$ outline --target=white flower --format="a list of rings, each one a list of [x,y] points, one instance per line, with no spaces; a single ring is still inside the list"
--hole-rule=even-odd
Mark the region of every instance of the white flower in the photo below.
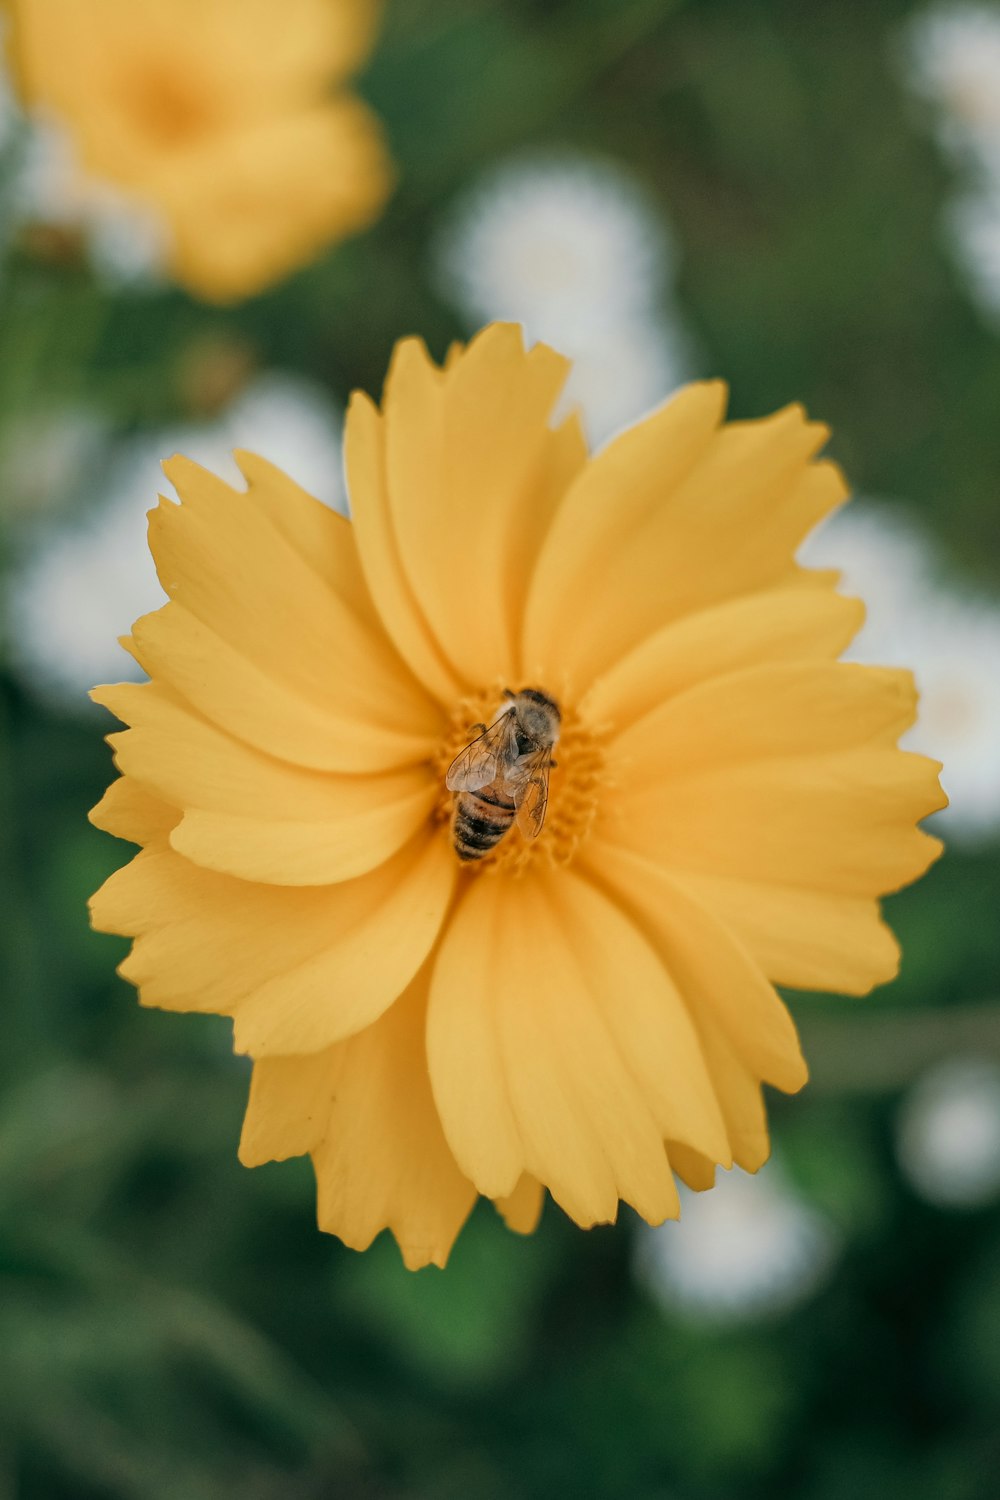
[[[97,275],[110,286],[156,287],[164,281],[169,247],[169,229],[162,217],[152,208],[123,193],[112,184],[80,172],[75,163],[72,137],[59,123],[32,118],[14,191],[14,216],[23,221],[37,221],[63,229],[80,231],[84,235],[90,260]]]
[[[910,637],[910,663],[914,668],[921,701],[918,722],[901,741],[901,746],[930,755],[944,762],[941,779],[951,805],[938,816],[943,837],[972,842],[990,836],[1000,829],[1000,608],[969,602],[955,596],[940,595],[924,604],[922,616],[914,622]]]
[[[973,1207],[1000,1198],[1000,1066],[991,1061],[973,1057],[945,1059],[923,1075],[906,1096],[898,1119],[897,1154],[901,1169],[917,1192],[930,1202],[943,1207]]]
[[[89,482],[104,460],[108,439],[108,422],[96,408],[78,404],[37,408],[24,415],[10,414],[0,430],[0,493],[3,497],[3,508],[8,518],[45,514],[50,510],[69,505]]]
[[[436,259],[440,283],[476,324],[492,320],[545,320],[553,331],[536,336],[550,338],[588,322],[593,327],[604,327],[624,317],[640,315],[662,295],[673,259],[663,222],[643,190],[616,164],[569,155],[557,158],[513,160],[488,173],[462,197],[437,240]]]
[[[982,187],[979,191],[964,195],[951,205],[948,217],[948,224],[956,258],[966,273],[971,291],[980,308],[994,320],[1000,317],[1000,160],[998,160],[998,179],[996,183]]]
[[[663,402],[687,378],[677,337],[659,318],[644,321],[634,320],[605,331],[599,340],[580,348],[555,414],[556,419],[578,406],[582,410],[591,444],[598,445],[625,426],[634,422]]]
[[[934,587],[936,559],[932,541],[920,523],[903,506],[857,499],[829,516],[814,531],[799,550],[799,559],[807,568],[835,568],[841,573],[840,592],[864,600],[866,608],[865,625],[846,654],[854,660],[907,665],[908,638],[915,614]]]
[[[47,534],[7,587],[7,631],[12,660],[28,684],[45,696],[84,709],[88,689],[99,682],[139,676],[138,667],[117,648],[117,638],[129,629],[134,619],[165,602],[145,543],[146,513],[155,500],[155,489],[142,494],[115,484],[108,500],[95,505],[84,521],[56,528]]]
[[[171,492],[159,466],[164,458],[180,451],[242,488],[244,483],[231,453],[236,448],[250,449],[278,465],[305,489],[336,509],[344,510],[339,411],[322,391],[300,377],[271,372],[256,379],[221,418],[212,424],[159,431],[127,442],[112,459],[107,487],[68,523],[47,529],[7,587],[7,630],[12,658],[27,682],[52,699],[83,706],[91,685],[140,673],[115,643],[137,617],[158,607],[164,600],[146,544],[146,515],[160,491]]]
[[[261,454],[295,480],[304,490],[345,515],[347,508],[341,449],[342,413],[323,388],[305,377],[273,370],[260,375],[250,383],[223,419],[217,437],[212,437],[217,448],[224,443],[228,449],[245,448]],[[177,451],[184,451],[207,467],[216,468],[215,455],[200,458],[197,451],[177,446]]]
[[[800,551],[800,559],[810,567],[839,567],[842,571],[841,592],[863,598],[869,611],[867,622],[846,655],[859,661],[912,667],[920,695],[919,720],[901,742],[905,746],[943,761],[942,781],[951,805],[934,819],[945,839],[973,842],[995,835],[1000,822],[1000,607],[968,598],[939,582],[933,548],[928,535],[902,511],[858,501],[829,519]]]
[[[959,265],[966,271],[972,294],[985,312],[1000,315],[1000,5],[967,4],[935,7],[917,18],[905,31],[905,63],[912,87],[935,105],[939,135],[946,149],[969,169],[966,189],[948,211],[946,228]]]
[[[992,134],[1000,138],[1000,7],[973,3],[934,6],[917,17],[908,28],[906,52],[912,86],[942,110],[941,129],[947,144],[955,149],[975,148],[980,141]]]
[[[575,367],[567,391],[567,405],[580,403],[592,441],[598,442],[663,400],[689,373],[690,351],[669,303],[675,257],[668,231],[652,199],[634,179],[615,163],[567,154],[559,157],[514,159],[490,171],[458,200],[434,241],[432,273],[442,295],[460,311],[470,330],[495,319],[522,323],[529,339],[549,342],[575,360]]]
[[[823,1216],[793,1193],[772,1161],[753,1177],[736,1169],[718,1175],[716,1186],[709,1192],[695,1193],[682,1188],[681,1220],[642,1231],[637,1242],[636,1272],[653,1297],[662,1305],[699,1320],[730,1323],[760,1319],[786,1310],[809,1297],[825,1280],[835,1260],[837,1234]]]

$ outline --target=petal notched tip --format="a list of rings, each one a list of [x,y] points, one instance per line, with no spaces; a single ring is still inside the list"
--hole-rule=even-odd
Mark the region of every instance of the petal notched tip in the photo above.
[[[693,381],[684,386],[672,399],[684,392],[700,393],[702,399],[707,402],[711,401],[718,404],[720,419],[724,416],[728,406],[730,391],[728,382],[722,378],[714,377],[708,379]]]
[[[443,377],[443,372],[432,359],[424,337],[417,335],[412,335],[399,340],[394,347],[384,384],[383,405],[391,392],[396,391],[399,382],[431,378],[437,384]],[[351,394],[349,406],[368,399],[364,392],[356,391]]]
[[[765,1080],[785,1094],[794,1095],[801,1091],[809,1081],[810,1073],[805,1057],[799,1048],[793,1057],[789,1052],[782,1059],[780,1069],[773,1069],[775,1076]]]
[[[125,710],[121,705],[121,693],[140,684],[122,682],[113,684],[100,684],[90,689],[87,696],[97,705],[106,709],[121,723],[128,724],[128,720],[125,716]],[[123,637],[119,639],[122,644],[131,637]]]
[[[494,1207],[504,1220],[509,1229],[518,1234],[527,1236],[534,1232],[540,1220],[544,1202],[544,1189],[541,1183],[529,1174],[523,1173],[512,1193],[505,1197],[494,1199]]]

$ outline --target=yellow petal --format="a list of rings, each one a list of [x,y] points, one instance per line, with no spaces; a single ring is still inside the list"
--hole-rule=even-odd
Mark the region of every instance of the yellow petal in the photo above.
[[[584,468],[567,494],[541,550],[527,603],[524,636],[526,660],[548,658],[553,644],[564,633],[566,618],[574,619],[574,628],[583,623],[573,608],[582,601],[584,584],[600,587],[605,566],[625,539],[644,526],[653,507],[663,507],[669,494],[693,472],[709,448],[723,419],[727,392],[722,382],[702,382],[684,388],[666,405],[613,440]]]
[[[171,805],[185,809],[183,821],[170,834],[173,847],[198,864],[246,879],[286,885],[313,885],[352,878],[374,868],[404,845],[426,819],[438,792],[428,766],[377,776],[336,776],[302,769],[265,756],[206,722],[161,683],[127,684],[95,690],[93,697],[134,727],[110,736],[119,769]]]
[[[660,866],[605,845],[590,843],[586,850],[587,863],[609,886],[648,935],[676,983],[696,1027],[705,1013],[712,1015],[737,1055],[759,1078],[792,1093],[806,1082],[807,1072],[792,1019],[770,983],[732,933]],[[674,1130],[669,1135],[698,1150],[699,1143]],[[702,1146],[702,1153],[720,1159]]]
[[[344,429],[344,455],[353,526],[361,564],[369,590],[385,628],[399,654],[426,689],[442,704],[453,705],[461,691],[456,679],[417,604],[403,566],[390,512],[386,472],[385,422],[372,401],[360,391],[352,393]]]
[[[166,843],[170,832],[180,819],[182,813],[143,788],[140,784],[128,777],[120,777],[109,786],[102,798],[89,814],[89,819],[96,827],[115,836],[143,846],[155,842]]]
[[[113,877],[92,902],[95,925],[137,938],[119,972],[139,988],[142,1004],[178,1010],[212,1011],[235,1017],[235,1050],[255,1056],[317,1051],[371,1023],[407,986],[435,942],[450,900],[456,864],[443,837],[425,834],[383,866],[361,878],[328,887],[302,890],[249,884],[194,867],[169,849],[150,853]]]
[[[345,1049],[334,1047],[310,1055],[266,1058],[254,1063],[248,1103],[239,1146],[239,1158],[244,1165],[252,1167],[270,1161],[280,1161],[310,1152],[321,1143],[326,1131],[331,1102],[338,1084]]]
[[[279,8],[263,0],[206,0],[206,4],[92,0],[83,8],[72,0],[20,0],[13,8],[12,50],[23,98],[57,118],[72,134],[75,159],[100,182],[115,182],[167,219],[173,273],[202,297],[223,302],[252,294],[309,260],[332,242],[367,225],[380,210],[392,184],[392,171],[377,122],[361,102],[344,93],[330,97],[330,86],[354,66],[371,42],[373,9],[367,0],[344,4],[297,0]]]
[[[525,1165],[525,1154],[506,1079],[499,1030],[497,994],[512,966],[502,955],[508,935],[501,928],[505,891],[499,880],[478,880],[468,889],[452,917],[433,968],[428,1011],[427,1040],[428,1064],[436,1101],[450,1145],[463,1170],[488,1197],[502,1198],[513,1195]]]
[[[365,398],[355,397],[348,415],[345,443],[352,511],[366,575],[390,634],[421,680],[445,702],[453,703],[461,689],[520,677],[520,616],[535,557],[566,487],[585,462],[586,449],[578,421],[573,417],[554,432],[549,425],[551,410],[568,370],[568,362],[542,344],[526,352],[518,327],[493,324],[438,370],[418,339],[398,344],[386,384],[383,419]]]
[[[716,1164],[707,1158],[677,1142],[667,1142],[668,1156],[673,1170],[689,1188],[695,1191],[707,1191],[715,1185]]]
[[[544,1190],[539,1182],[528,1174],[523,1174],[512,1194],[495,1202],[495,1206],[505,1220],[507,1227],[519,1234],[531,1235],[537,1227],[544,1203]]]
[[[301,558],[366,626],[380,634],[382,628],[362,572],[352,524],[347,518],[307,493],[282,470],[263,457],[243,450],[236,450],[233,456],[247,483],[247,491],[254,505],[297,552]]]
[[[149,537],[160,580],[167,594],[261,673],[279,683],[289,697],[303,700],[311,709],[310,725],[328,716],[334,725],[366,720],[386,731],[397,731],[402,721],[412,733],[437,734],[440,718],[387,640],[336,591],[345,566],[322,577],[275,523],[255,492],[243,495],[184,457],[176,456],[163,466],[184,501],[179,507],[164,500],[150,515]],[[324,535],[329,555],[333,534]]]
[[[330,888],[331,897],[343,891],[351,896],[340,908],[331,898],[324,946],[296,969],[284,969],[234,1005],[236,1050],[256,1056],[293,1051],[311,1051],[370,1025],[405,988],[424,961],[439,934],[450,900],[455,878],[455,860],[445,840],[435,833],[361,880]]]
[[[173,686],[217,724],[269,753],[312,768],[351,771],[387,769],[425,758],[439,734],[438,716],[386,642],[361,575],[350,523],[313,499],[274,467],[245,453],[238,456],[250,489],[245,497],[187,460],[175,457],[166,468],[186,501],[180,509],[164,504],[150,519],[151,540],[163,577],[177,601],[138,622],[134,631],[135,654],[148,672]],[[304,650],[316,656],[312,670],[302,658]]]
[[[917,878],[940,853],[940,842],[915,827],[915,822],[945,804],[938,782],[938,763],[896,749],[864,749],[785,759],[762,759],[678,776],[651,787],[631,785],[620,790],[598,825],[602,837],[678,871],[868,897],[891,892]]]
[[[580,707],[588,719],[623,729],[666,700],[706,680],[756,665],[785,660],[833,659],[842,652],[864,621],[864,607],[859,600],[844,597],[824,587],[807,590],[786,587],[729,601],[673,622],[646,639],[606,671],[587,692]]]
[[[417,605],[463,684],[471,685],[516,677],[521,595],[556,496],[545,492],[539,477],[554,438],[548,423],[570,363],[542,344],[525,353],[519,327],[495,323],[478,335],[444,375],[429,366],[422,346],[412,339],[398,345],[385,388],[388,498],[398,545]]]
[[[691,1025],[652,950],[609,901],[565,870],[555,876],[530,874],[520,881],[480,880],[473,884],[445,934],[433,975],[427,1047],[435,1096],[449,1142],[464,1172],[493,1198],[512,1193],[522,1169],[537,1177],[581,1224],[613,1219],[621,1196],[652,1222],[676,1213],[676,1195],[662,1143],[667,1130],[725,1151],[724,1134]]]
[[[380,6],[373,0],[289,0],[280,7],[263,0],[209,0],[133,5],[117,0],[90,0],[84,9],[74,0],[21,0],[9,8],[12,48],[20,63],[20,82],[29,99],[81,114],[87,105],[124,108],[130,99],[125,87],[133,78],[141,86],[143,66],[148,69],[148,87],[165,71],[191,80],[199,94],[206,89],[221,102],[219,125],[242,116],[269,112],[295,98],[315,94],[356,69],[371,49]]]
[[[615,898],[571,870],[562,870],[549,877],[548,891],[563,933],[570,936],[577,964],[586,975],[608,1034],[647,1103],[662,1137],[678,1139],[728,1165],[727,1143],[717,1101],[685,1000],[658,951]]]
[[[900,946],[881,916],[878,901],[873,897],[854,896],[769,884],[753,879],[734,879],[685,871],[673,877],[730,928],[772,982],[796,988],[828,990],[855,995],[866,995],[873,986],[891,981],[899,970]]]
[[[371,50],[381,7],[380,0],[286,0],[279,8],[270,0],[239,0],[239,25],[234,24],[233,0],[198,0],[197,6],[177,6],[176,0],[167,0],[166,15],[177,15],[201,45],[212,47],[227,76],[237,82],[244,97],[311,87],[317,89],[356,70]],[[175,21],[172,33],[181,29]]]
[[[765,1108],[759,1080],[752,1069],[738,1056],[724,1031],[712,1013],[706,1011],[699,1018],[699,1034],[703,1050],[718,1092],[734,1163],[748,1172],[756,1172],[770,1156],[770,1141]]]
[[[387,771],[428,759],[440,736],[376,724],[368,711],[339,713],[287,687],[275,674],[264,673],[248,653],[228,643],[179,604],[170,603],[136,622],[132,631],[133,655],[150,677],[171,687],[215,724],[252,746],[282,760],[312,769],[353,773]],[[408,724],[405,707],[400,707],[401,725]]]
[[[761,758],[824,754],[878,744],[892,745],[913,722],[916,712],[916,692],[910,671],[827,661],[803,662],[793,661],[757,666],[701,682],[648,712],[614,739],[614,762],[636,782],[643,784]]]
[[[387,1226],[398,1240],[406,1266],[412,1269],[431,1263],[443,1266],[475,1199],[475,1190],[459,1171],[445,1141],[431,1095],[424,1050],[426,981],[419,976],[407,993],[372,1026],[339,1046],[343,1056],[324,1141],[312,1150],[317,1180],[319,1226],[358,1250],[365,1248]]]
[[[772,587],[795,573],[794,553],[806,532],[847,494],[842,477],[833,464],[809,462],[828,434],[824,427],[807,422],[797,406],[760,421],[730,424],[718,430],[725,388],[713,384],[688,387],[661,410],[618,437],[591,462],[570,490],[545,543],[528,599],[524,634],[526,667],[545,676],[561,670],[576,691],[668,622],[730,598]]]
[[[171,836],[172,847],[196,864],[247,880],[290,886],[314,886],[358,878],[390,858],[425,821],[434,803],[434,793],[416,790],[376,804],[368,793],[347,787],[340,815],[318,823],[263,821],[208,812],[188,811]]]
[[[310,260],[331,243],[368,226],[381,211],[392,185],[392,172],[377,119],[359,100],[345,96],[241,123],[243,128],[199,138],[192,149],[152,161],[143,190],[164,211],[172,230],[171,269],[178,281],[206,300],[223,303],[251,296]]]

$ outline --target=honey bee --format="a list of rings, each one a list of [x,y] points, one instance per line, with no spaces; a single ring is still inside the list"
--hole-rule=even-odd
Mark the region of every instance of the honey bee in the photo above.
[[[454,847],[462,862],[483,859],[510,830],[515,820],[524,837],[533,838],[540,834],[546,811],[551,752],[559,737],[561,717],[557,704],[543,692],[528,687],[517,693],[505,689],[507,701],[492,724],[474,726],[481,731],[450,765],[445,784],[455,794],[452,829]]]

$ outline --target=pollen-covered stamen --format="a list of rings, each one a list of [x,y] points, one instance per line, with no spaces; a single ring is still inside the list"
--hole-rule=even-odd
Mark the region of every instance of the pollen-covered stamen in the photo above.
[[[560,702],[561,718],[558,741],[553,748],[547,808],[541,834],[527,839],[515,823],[492,851],[474,862],[463,863],[464,869],[522,873],[536,858],[558,866],[569,864],[588,835],[595,817],[601,788],[605,780],[605,755],[601,733],[582,721],[575,709]],[[506,683],[476,691],[458,702],[434,760],[440,791],[433,815],[439,823],[451,825],[455,796],[447,787],[445,778],[453,761],[482,730],[483,726],[492,724],[511,698]]]

